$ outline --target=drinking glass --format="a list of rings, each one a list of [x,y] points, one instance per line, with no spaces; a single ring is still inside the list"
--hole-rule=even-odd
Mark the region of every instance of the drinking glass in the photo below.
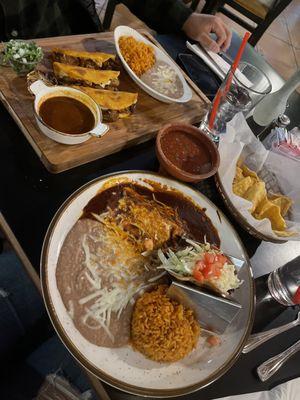
[[[213,102],[210,106],[199,127],[202,130],[206,133],[216,142],[218,142],[220,135],[226,132],[226,123],[232,120],[235,115],[239,112],[243,112],[245,116],[262,100],[264,96],[271,92],[272,86],[270,81],[264,72],[263,72],[256,67],[246,62],[240,62],[238,70],[233,74],[233,78],[230,84],[230,70],[227,74],[219,89],[221,94],[219,105],[212,128],[209,127],[209,120],[212,112]]]
[[[300,303],[300,255],[298,257],[281,267],[277,269],[270,274],[268,278],[268,285],[269,291],[272,297],[278,302],[283,305],[288,306],[294,305]]]

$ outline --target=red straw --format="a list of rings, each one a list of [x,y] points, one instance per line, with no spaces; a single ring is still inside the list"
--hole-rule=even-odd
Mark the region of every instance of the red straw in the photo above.
[[[250,32],[246,32],[241,43],[241,44],[234,61],[231,67],[230,73],[228,77],[224,91],[223,92],[220,88],[218,91],[215,97],[209,119],[209,129],[213,129],[213,127],[215,119],[219,106],[222,94],[225,96],[227,93],[229,89],[232,82],[233,76],[239,64],[242,55],[248,40],[250,36]]]
[[[250,34],[249,32],[245,32],[244,36],[239,49],[237,53],[236,57],[232,65],[228,79],[226,83],[225,91],[225,95],[227,93],[229,89],[232,82],[233,76],[237,68],[239,63],[245,47],[250,36]]]
[[[209,119],[209,129],[212,130],[213,128],[214,123],[215,119],[219,106],[220,100],[221,100],[221,96],[223,91],[220,89],[219,89],[214,99],[212,108]]]

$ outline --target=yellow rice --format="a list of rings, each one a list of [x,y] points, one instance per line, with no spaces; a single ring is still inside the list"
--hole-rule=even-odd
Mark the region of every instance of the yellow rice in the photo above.
[[[151,68],[152,68],[155,63],[154,48],[140,41],[138,41],[134,38],[130,36],[122,36],[119,40],[119,45],[121,53],[125,60],[132,70],[137,76],[140,76]]]
[[[152,360],[163,362],[174,362],[184,358],[187,354],[191,352],[196,345],[200,334],[200,327],[194,316],[193,311],[185,308],[180,304],[166,296],[167,285],[160,285],[154,291],[144,293],[137,301],[133,313],[131,325],[131,339],[133,347]]]

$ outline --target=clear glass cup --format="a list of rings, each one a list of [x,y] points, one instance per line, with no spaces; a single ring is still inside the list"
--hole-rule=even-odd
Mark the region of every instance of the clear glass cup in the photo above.
[[[234,74],[231,83],[229,83],[230,71],[229,71],[221,85],[219,90],[221,93],[220,101],[212,129],[209,128],[209,121],[213,105],[213,101],[210,106],[199,127],[199,128],[205,132],[216,142],[218,142],[220,135],[226,132],[226,126],[227,122],[231,121],[237,113],[242,112],[246,115],[262,100],[264,96],[271,92],[272,86],[268,77],[260,70],[256,67],[246,62],[241,62],[238,69]]]
[[[300,281],[300,255],[298,257],[281,267],[277,269],[270,274],[268,278],[268,285],[269,291],[272,297],[278,302],[283,305],[288,306],[294,305],[300,303],[299,293]],[[298,296],[296,294],[298,290]]]

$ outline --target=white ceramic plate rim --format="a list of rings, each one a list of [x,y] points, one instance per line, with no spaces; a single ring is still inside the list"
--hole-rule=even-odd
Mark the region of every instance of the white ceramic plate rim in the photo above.
[[[47,232],[43,246],[41,262],[41,275],[43,292],[47,309],[50,317],[57,332],[69,350],[83,366],[100,378],[113,386],[131,393],[143,395],[150,395],[156,397],[164,397],[177,396],[192,392],[211,383],[227,371],[234,362],[240,353],[252,327],[253,317],[253,305],[254,299],[253,290],[252,273],[247,255],[237,235],[224,216],[215,206],[200,193],[179,182],[161,177],[159,175],[142,171],[129,171],[127,172],[122,172],[98,178],[86,184],[71,195],[60,208],[54,217]],[[129,384],[116,379],[91,363],[79,350],[74,343],[72,343],[67,335],[63,326],[59,320],[50,294],[48,288],[48,269],[47,271],[49,243],[52,239],[59,219],[68,214],[68,208],[78,200],[78,197],[91,188],[95,188],[95,192],[92,197],[106,181],[112,179],[127,178],[136,180],[146,178],[154,180],[162,181],[171,187],[179,189],[188,196],[191,194],[185,192],[196,192],[198,198],[200,198],[203,202],[202,206],[208,206],[212,208],[232,231],[233,238],[248,263],[248,274],[252,284],[250,282],[250,304],[249,313],[247,316],[247,323],[240,340],[233,353],[220,368],[202,381],[186,386],[170,389],[161,389],[145,388]],[[59,253],[60,249],[55,249]]]

